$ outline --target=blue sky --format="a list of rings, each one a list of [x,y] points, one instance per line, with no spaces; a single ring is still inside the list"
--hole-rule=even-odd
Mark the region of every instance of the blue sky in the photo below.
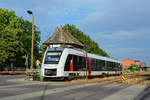
[[[93,39],[93,40],[97,42],[101,48],[105,50],[111,56],[120,60],[126,59],[127,58],[131,58],[145,62],[150,65],[150,45],[149,47],[150,41],[150,8],[149,3],[150,5],[150,0],[0,0],[0,8],[5,8],[10,9],[16,11],[17,16],[21,17],[24,19],[31,21],[31,16],[26,13],[27,10],[32,10],[35,16],[35,23],[39,28],[41,32],[42,42],[44,42],[48,37],[52,35],[56,27],[62,24],[74,24]]]

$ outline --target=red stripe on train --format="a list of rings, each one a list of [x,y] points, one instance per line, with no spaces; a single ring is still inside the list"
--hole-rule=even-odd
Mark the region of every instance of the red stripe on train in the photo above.
[[[74,70],[74,57],[73,55],[70,63],[70,72],[73,72]]]
[[[75,53],[75,55],[82,56],[87,56],[85,54],[79,53]]]

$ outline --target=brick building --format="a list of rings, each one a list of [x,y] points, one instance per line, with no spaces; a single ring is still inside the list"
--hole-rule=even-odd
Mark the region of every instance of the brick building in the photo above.
[[[148,65],[146,63],[138,61],[139,60],[129,59],[125,59],[121,61],[121,63],[123,67],[123,69],[127,69],[128,68],[132,65],[135,64],[139,66],[140,70],[145,70],[145,71],[150,69],[150,67],[148,67]]]
[[[133,59],[123,59],[125,60],[121,60],[123,61],[121,62],[124,69],[126,69],[130,67],[131,65],[135,64],[139,66],[140,67],[141,66],[141,62]]]

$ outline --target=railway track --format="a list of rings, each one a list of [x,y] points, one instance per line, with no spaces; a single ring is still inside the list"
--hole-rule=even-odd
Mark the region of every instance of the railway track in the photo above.
[[[150,85],[150,72],[143,72],[141,73],[137,72],[135,73],[123,74],[119,76],[110,76],[102,78],[96,78],[85,80],[87,79],[76,80],[74,81],[73,79],[73,82],[79,82],[77,81],[81,82],[79,81],[84,82],[92,82],[103,83],[107,83],[105,84],[110,83],[115,83],[128,84],[132,84],[130,85],[134,84],[149,85]]]

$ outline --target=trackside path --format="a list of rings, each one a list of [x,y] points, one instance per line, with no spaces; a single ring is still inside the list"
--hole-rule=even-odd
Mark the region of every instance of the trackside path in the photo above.
[[[140,94],[146,87],[147,86],[137,85],[133,85],[129,87],[115,93],[101,100],[134,100],[134,98]]]
[[[41,90],[41,91],[29,93],[12,96],[7,96],[9,97],[0,98],[3,100],[16,100],[25,99],[29,99],[34,97],[41,96],[43,95],[43,91],[45,95],[56,93],[62,92],[75,89],[86,87],[98,84],[96,83],[92,83],[88,84],[85,84],[72,86],[57,88],[53,89],[49,89],[45,91]]]
[[[64,86],[56,88],[49,89],[45,89],[43,88],[42,90],[34,91],[23,94],[17,94],[10,96],[9,95],[5,97],[1,97],[0,100],[42,100],[38,98],[40,98],[44,96],[48,99],[44,99],[44,100],[48,100],[49,96],[50,97],[54,99],[55,98],[58,100],[69,100],[75,98],[77,98],[74,100],[81,100],[79,99],[86,100],[93,100],[91,99],[98,100],[134,100],[134,97],[138,96],[146,87],[146,86],[137,85],[133,85],[129,86],[118,84],[114,84],[102,83],[104,84],[96,83],[84,83],[82,84],[76,84],[69,86]],[[25,89],[23,88],[22,88],[19,89],[20,84],[19,86],[15,86],[17,89],[14,88],[14,91],[20,90],[22,91]],[[8,89],[8,90],[13,89],[11,85],[10,87],[12,88],[8,88],[8,86],[2,89]],[[44,88],[45,86],[46,85],[51,85],[49,84],[42,84]],[[29,85],[36,85],[34,84],[33,83]],[[57,96],[61,96],[57,98],[56,98]],[[67,94],[62,94],[65,93],[66,93],[67,91]],[[71,92],[75,91],[74,92],[74,93]],[[30,84],[25,84],[28,85]],[[22,85],[24,85],[23,83]],[[54,95],[55,93],[55,97]]]
[[[97,79],[85,80],[76,80],[68,82],[64,81],[50,81],[46,82],[32,81],[27,81],[23,80],[23,76],[0,76],[0,100],[149,100],[150,96],[150,86],[148,85],[142,85],[130,84],[120,83],[122,82],[120,78],[121,77],[110,77]]]

